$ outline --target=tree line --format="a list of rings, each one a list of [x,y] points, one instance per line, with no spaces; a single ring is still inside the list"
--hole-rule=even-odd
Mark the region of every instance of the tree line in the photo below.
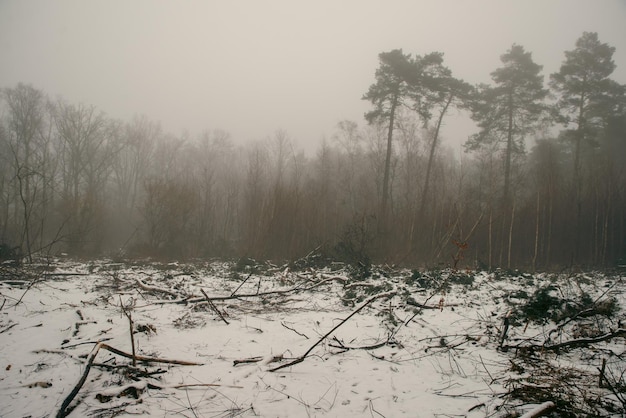
[[[284,130],[247,146],[235,146],[227,131],[208,130],[195,136],[166,134],[158,123],[140,115],[129,121],[114,120],[93,106],[49,99],[44,92],[24,83],[2,89],[0,136],[0,241],[6,247],[18,247],[27,259],[37,253],[59,253],[87,256],[122,253],[137,256],[198,257],[249,257],[269,259],[297,259],[313,252],[344,261],[367,263],[371,261],[433,266],[438,265],[547,269],[569,266],[611,266],[626,258],[626,88],[610,78],[615,68],[612,57],[615,49],[599,41],[597,33],[583,33],[573,49],[566,52],[559,71],[550,75],[546,86],[541,67],[523,47],[515,44],[501,56],[502,66],[491,72],[492,84],[471,85],[453,76],[440,52],[418,55],[405,54],[401,49],[381,53],[373,84],[362,98],[373,104],[363,123],[341,120],[330,140],[324,140],[313,157],[304,156]],[[439,131],[454,108],[469,112],[479,131],[467,138],[465,156],[457,158],[443,146]]]

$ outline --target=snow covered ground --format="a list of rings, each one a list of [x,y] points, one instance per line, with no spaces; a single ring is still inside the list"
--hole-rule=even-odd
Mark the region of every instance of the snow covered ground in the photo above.
[[[17,274],[6,268],[0,282],[0,417],[112,417],[116,416],[245,417],[468,417],[515,416],[532,410],[544,401],[555,401],[557,416],[568,416],[573,407],[565,402],[576,394],[563,389],[550,390],[551,385],[565,384],[598,403],[578,407],[617,416],[623,413],[625,344],[622,332],[626,302],[624,276],[596,274],[563,276],[444,271],[419,274],[408,270],[376,269],[371,277],[357,281],[343,268],[297,271],[269,266],[260,271],[236,270],[235,264],[222,262],[183,264],[88,262],[56,260],[44,269]],[[132,317],[137,356],[198,363],[194,365],[136,361],[110,351],[106,347],[132,354],[129,321],[122,308]],[[99,341],[107,344],[97,352],[84,384],[78,385],[88,362],[88,356]],[[66,410],[61,406],[76,386],[78,392]],[[271,370],[300,358],[301,362],[276,370]],[[605,385],[598,384],[603,361]],[[221,316],[205,301],[204,290]],[[366,303],[362,310],[341,322]]]

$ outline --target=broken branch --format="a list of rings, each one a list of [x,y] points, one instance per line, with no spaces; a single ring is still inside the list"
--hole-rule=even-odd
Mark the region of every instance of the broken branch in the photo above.
[[[292,366],[301,362],[309,355],[312,350],[329,336],[352,317],[358,313],[375,300],[384,297],[388,297],[393,296],[396,292],[387,292],[372,296],[364,302],[355,310],[338,324],[329,331],[323,336],[314,344],[301,356],[290,362],[271,369],[268,371],[274,372],[284,368]]]
[[[211,299],[205,292],[203,289],[200,289],[202,294],[203,294],[210,307],[215,311],[222,320],[224,322],[228,325],[229,325],[229,323],[224,317],[222,314],[213,303]]]
[[[176,360],[163,359],[152,357],[138,356],[134,356],[99,341],[94,347],[88,356],[86,365],[82,375],[78,382],[67,397],[65,399],[56,415],[56,418],[65,418],[71,411],[68,407],[80,390],[85,382],[96,356],[100,349],[104,349],[120,356],[146,362],[156,362],[183,365],[202,365],[202,363],[191,362]]]

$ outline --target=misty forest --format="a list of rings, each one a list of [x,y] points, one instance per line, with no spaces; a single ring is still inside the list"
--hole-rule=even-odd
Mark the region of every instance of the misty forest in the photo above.
[[[624,416],[626,412],[626,279],[626,87],[613,79],[615,47],[600,41],[598,33],[584,32],[564,54],[559,71],[548,75],[525,47],[515,44],[503,53],[487,84],[472,85],[456,77],[440,52],[414,54],[398,49],[381,52],[370,86],[356,100],[368,105],[362,121],[342,120],[310,156],[283,129],[246,145],[219,129],[173,135],[144,115],[118,121],[92,105],[53,98],[33,85],[22,83],[0,89],[0,413],[3,417],[87,416],[101,418],[132,415],[197,417],[392,416],[534,417]],[[443,132],[460,116],[472,118],[476,128],[464,136],[464,151],[456,152]]]
[[[236,147],[226,131],[208,130],[196,136],[167,134],[158,123],[140,115],[128,121],[112,120],[94,106],[49,99],[45,92],[25,83],[2,89],[2,117],[0,129],[0,238],[5,252],[20,251],[26,258],[35,253],[60,253],[81,256],[122,253],[133,256],[188,257],[242,257],[288,260],[303,256],[315,250],[340,261],[404,263],[429,266],[442,265],[545,269],[573,266],[612,266],[626,255],[626,88],[612,80],[614,48],[599,41],[597,33],[584,33],[564,55],[560,71],[544,79],[542,68],[522,46],[514,45],[500,57],[502,65],[491,73],[492,84],[472,86],[455,77],[439,52],[411,56],[400,49],[381,53],[372,85],[362,98],[372,103],[364,121],[342,120],[311,158],[295,148],[289,133],[279,130],[262,141]],[[468,136],[462,158],[456,158],[438,132],[447,119],[459,111],[469,112],[479,131]]]

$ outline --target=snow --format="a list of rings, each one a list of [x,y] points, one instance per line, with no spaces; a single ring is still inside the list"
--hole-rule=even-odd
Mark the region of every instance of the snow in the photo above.
[[[400,296],[376,299],[325,339],[301,362],[274,372],[269,370],[303,355],[324,335],[352,313],[367,297],[346,304],[342,299],[349,278],[346,270],[291,272],[281,267],[262,274],[253,274],[237,292],[238,296],[300,288],[326,281],[310,290],[213,301],[230,324],[223,322],[202,299],[201,288],[211,297],[231,295],[248,275],[234,276],[231,263],[124,264],[107,261],[80,262],[57,260],[37,277],[35,282],[15,280],[0,281],[0,417],[53,417],[84,372],[87,358],[98,340],[130,354],[129,323],[119,304],[129,307],[136,330],[134,337],[138,355],[203,363],[194,365],[137,362],[137,369],[129,369],[132,360],[101,349],[87,378],[72,405],[77,405],[68,415],[101,417],[134,415],[200,417],[349,417],[450,416],[481,417],[530,412],[544,401],[526,404],[505,399],[513,380],[529,375],[511,370],[511,361],[520,363],[513,352],[497,350],[503,317],[522,302],[513,297],[523,290],[529,293],[555,279],[547,275],[509,277],[505,280],[484,272],[467,272],[474,282],[426,288],[409,281],[412,271],[398,270],[368,279],[360,289],[365,292],[382,283],[388,288],[409,292],[414,301],[438,309],[421,309],[405,304]],[[625,307],[623,279],[591,274],[583,280],[559,282],[559,291],[566,295],[582,287],[593,297],[614,297]],[[512,324],[506,342],[543,342],[542,335],[555,324]],[[601,357],[591,356],[582,363],[578,353],[549,357],[563,368],[577,366],[597,374]],[[624,353],[623,338],[596,344],[603,350]],[[249,358],[257,361],[234,364]],[[558,338],[569,340],[564,331]],[[188,303],[172,303],[187,298]]]

